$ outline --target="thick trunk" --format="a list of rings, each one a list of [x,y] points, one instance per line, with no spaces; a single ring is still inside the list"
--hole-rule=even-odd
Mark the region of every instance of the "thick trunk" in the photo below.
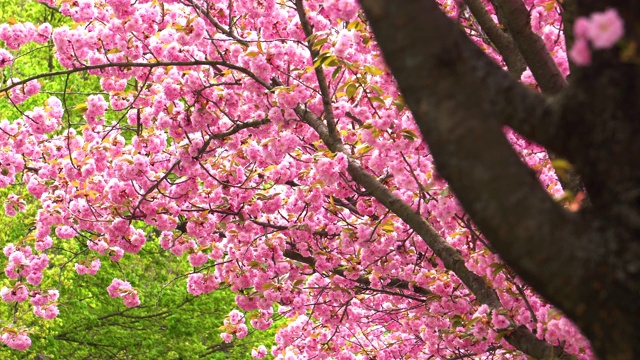
[[[438,170],[448,181],[462,204],[503,259],[540,293],[574,320],[591,341],[600,359],[640,359],[640,140],[640,101],[640,77],[637,65],[622,63],[616,50],[594,53],[594,66],[574,74],[568,88],[558,82],[550,92],[563,91],[550,101],[521,87],[470,42],[462,31],[440,11],[437,2],[430,0],[405,0],[401,3],[383,0],[360,0],[389,66],[435,159]],[[583,180],[593,206],[578,213],[569,213],[552,200],[540,186],[533,174],[518,158],[503,135],[502,125],[507,125],[573,163]],[[629,9],[620,9],[627,22],[634,17],[640,6],[628,5]],[[546,60],[539,64],[542,78],[556,74]],[[521,33],[513,38],[522,45],[532,33],[520,28]],[[537,59],[547,59],[545,54],[523,54],[529,65]],[[519,1],[501,1],[517,10]]]

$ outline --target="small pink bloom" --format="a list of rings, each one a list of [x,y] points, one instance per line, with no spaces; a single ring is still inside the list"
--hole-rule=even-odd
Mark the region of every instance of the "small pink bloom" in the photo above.
[[[42,23],[37,29],[37,33],[34,38],[34,42],[42,44],[46,43],[49,39],[51,35],[52,31],[52,26],[48,23]]]
[[[245,324],[241,324],[237,326],[235,334],[238,339],[241,339],[247,336],[248,332],[248,329],[246,325]]]
[[[23,351],[30,347],[31,343],[30,339],[26,333],[5,332],[0,339],[9,347],[16,350]]]
[[[119,291],[122,289],[130,289],[131,287],[130,283],[116,278],[114,278],[111,284],[107,287],[107,291],[108,291],[110,297],[115,298],[119,296],[120,295]]]
[[[500,329],[506,328],[509,326],[509,322],[507,318],[505,316],[501,315],[494,310],[492,314],[492,324],[495,328]]]
[[[50,236],[46,236],[45,238],[41,240],[37,239],[36,243],[35,244],[35,249],[38,251],[43,251],[49,248],[53,245],[53,241],[51,237]]]
[[[230,343],[233,339],[233,335],[232,335],[228,333],[224,332],[220,334],[221,337],[225,343]]]
[[[265,346],[263,345],[261,345],[257,348],[252,349],[251,356],[254,358],[260,359],[265,357],[267,354],[267,350]]]
[[[13,58],[13,57],[8,51],[4,49],[0,49],[0,68],[7,66],[12,64]]]
[[[118,261],[122,258],[124,254],[124,250],[118,247],[111,247],[109,252],[110,258],[113,261]]]
[[[587,40],[583,39],[576,39],[569,53],[569,57],[573,63],[579,66],[588,66],[591,62],[591,52]]]
[[[234,309],[230,312],[229,317],[230,322],[235,325],[239,324],[244,321],[244,315],[240,312],[239,311]]]
[[[616,44],[621,39],[624,34],[624,22],[615,9],[610,8],[605,11],[591,14],[589,21],[590,23],[587,36],[591,42],[594,49],[605,49],[610,48]]]
[[[203,265],[207,262],[208,258],[207,255],[201,252],[196,252],[198,253],[193,253],[188,256],[188,259],[190,263],[193,267],[198,267]]]
[[[586,38],[590,30],[591,24],[588,18],[584,17],[578,17],[575,21],[573,27],[573,32],[575,37],[578,38]]]
[[[138,295],[134,290],[130,290],[130,291],[122,296],[122,297],[124,301],[124,305],[128,307],[135,307],[139,305],[140,305],[140,300]]]
[[[56,228],[55,232],[58,237],[62,239],[69,239],[73,238],[76,234],[75,230],[74,229],[68,226],[61,226]]]
[[[80,275],[84,275],[86,274],[88,269],[87,268],[86,266],[77,263],[74,265],[76,272]]]
[[[51,320],[55,318],[59,314],[59,310],[57,306],[55,304],[51,304],[51,305],[45,307],[35,306],[34,309],[34,314],[39,317],[43,318],[47,320]]]

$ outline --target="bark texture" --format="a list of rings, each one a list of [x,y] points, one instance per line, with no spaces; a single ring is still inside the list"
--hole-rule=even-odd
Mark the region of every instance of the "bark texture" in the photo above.
[[[637,55],[623,61],[619,48],[594,53],[593,65],[575,69],[569,83],[558,77],[559,73],[541,41],[528,27],[528,14],[521,0],[496,0],[511,36],[545,95],[526,89],[494,63],[468,39],[465,33],[442,12],[435,0],[360,0],[385,58],[433,154],[438,169],[491,244],[511,267],[540,293],[569,316],[592,342],[600,359],[640,359],[640,171],[640,74]],[[512,149],[502,132],[504,124],[572,163],[582,179],[592,205],[576,213],[569,213],[551,199]],[[578,16],[614,6],[627,23],[625,41],[638,41],[640,32],[640,2],[575,0],[567,1]]]

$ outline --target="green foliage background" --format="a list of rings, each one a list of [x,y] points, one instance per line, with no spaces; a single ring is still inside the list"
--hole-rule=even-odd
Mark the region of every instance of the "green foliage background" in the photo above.
[[[128,254],[118,263],[112,262],[105,256],[101,256],[102,267],[96,276],[78,275],[73,267],[75,262],[94,259],[87,255],[85,240],[77,239],[62,241],[56,238],[54,247],[48,250],[50,265],[41,286],[43,290],[57,288],[60,292],[59,306],[61,314],[52,321],[44,321],[31,314],[29,304],[9,304],[0,302],[0,326],[10,326],[17,324],[28,327],[33,344],[27,351],[19,352],[0,345],[0,359],[203,359],[249,359],[252,347],[264,344],[269,349],[272,344],[275,330],[250,332],[247,338],[227,344],[220,339],[222,320],[235,307],[234,294],[227,290],[220,290],[208,295],[194,297],[186,291],[186,275],[193,270],[184,257],[178,258],[160,248],[154,240],[154,233],[149,229],[147,246],[136,256]],[[5,96],[0,99],[0,119],[17,119],[23,111],[42,104],[49,96],[54,95],[63,100],[67,109],[73,109],[75,105],[84,102],[86,94],[100,91],[98,79],[84,74],[77,74],[66,78],[47,78],[41,93],[15,108]],[[11,242],[34,246],[30,236],[39,204],[22,185],[14,185],[6,189],[0,189],[0,204],[3,210],[4,199],[11,193],[22,195],[28,204],[27,210],[14,217],[7,217],[2,209],[0,216],[0,248]],[[13,67],[3,69],[0,80],[4,83],[11,77],[25,78],[41,73],[62,69],[53,56],[51,45],[29,44],[13,54],[17,57]],[[29,21],[35,23],[49,22],[55,27],[66,23],[69,19],[35,1],[0,0],[0,23]],[[121,299],[111,299],[105,290],[114,277],[125,279],[139,289],[142,302],[140,307],[129,309],[124,306]],[[0,286],[9,286],[10,282],[5,275],[0,274]],[[0,265],[3,269],[7,259],[0,254]],[[73,127],[73,115],[67,118]]]

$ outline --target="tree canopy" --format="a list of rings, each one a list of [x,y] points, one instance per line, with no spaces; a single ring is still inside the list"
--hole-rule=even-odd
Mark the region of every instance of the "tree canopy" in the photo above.
[[[541,0],[329,0],[140,0],[43,0],[52,20],[10,21],[0,26],[1,91],[11,108],[0,122],[0,186],[9,189],[4,208],[10,217],[37,206],[34,227],[4,247],[6,281],[0,295],[9,304],[0,339],[12,349],[26,350],[39,335],[35,329],[64,312],[65,293],[57,290],[66,263],[79,275],[109,280],[91,298],[136,311],[152,305],[150,297],[178,271],[191,301],[227,288],[234,293],[237,307],[226,315],[219,336],[225,343],[245,337],[249,331],[278,328],[273,349],[253,348],[253,357],[363,359],[572,358],[633,359],[640,353],[638,225],[637,61],[637,21],[640,5],[627,1]],[[143,266],[168,254],[187,260],[190,266],[172,268],[170,259]],[[193,309],[193,317],[207,317],[207,311]]]
[[[250,331],[245,338],[226,343],[220,336],[224,319],[235,306],[235,294],[224,289],[205,297],[195,297],[188,293],[182,279],[193,270],[186,259],[176,257],[156,244],[140,252],[136,258],[126,258],[117,263],[103,263],[95,277],[78,274],[74,263],[84,266],[97,263],[86,257],[86,246],[75,242],[56,243],[48,252],[51,270],[39,287],[59,289],[60,295],[58,302],[61,311],[54,321],[39,324],[34,315],[22,317],[21,321],[28,326],[32,344],[25,352],[18,352],[5,346],[0,348],[0,359],[151,359],[250,359],[252,350],[273,343],[274,331]],[[0,204],[4,204],[10,196],[19,195],[25,202],[23,210],[11,217],[0,217],[0,243],[4,245],[10,242],[21,241],[32,231],[39,204],[23,185],[0,189]],[[70,22],[56,11],[35,2],[20,3],[10,0],[0,3],[0,21],[20,22],[35,19],[46,20],[57,26]],[[120,276],[124,271],[131,281],[144,285],[143,305],[128,309],[120,302],[112,301],[104,292],[114,277]],[[12,69],[15,75],[26,76],[47,72],[49,64],[55,69],[60,69],[53,61],[53,52],[43,52],[17,63]],[[68,82],[67,87],[81,87],[84,92],[100,89],[98,78],[77,77]],[[0,309],[0,319],[7,321],[17,312],[27,312],[10,303]],[[9,101],[1,101],[0,112],[5,116],[20,116],[19,112]],[[64,89],[63,78],[49,78],[46,89],[53,91]],[[25,101],[24,106],[33,106],[44,99],[37,96]],[[148,238],[156,236],[151,226],[146,228]]]

